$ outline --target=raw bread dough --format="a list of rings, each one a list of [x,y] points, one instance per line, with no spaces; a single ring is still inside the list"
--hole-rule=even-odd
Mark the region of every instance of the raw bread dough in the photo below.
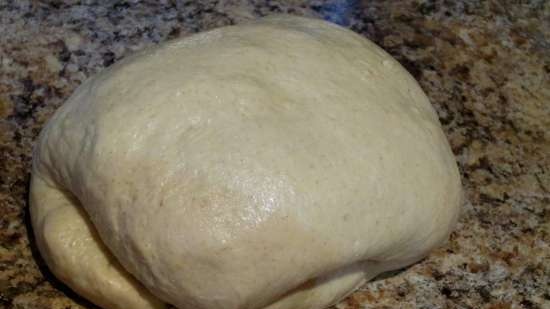
[[[184,309],[320,309],[337,301],[377,274],[416,262],[447,238],[458,215],[461,196],[459,173],[437,117],[428,100],[414,79],[382,49],[351,31],[319,20],[278,15],[245,25],[221,28],[166,43],[123,60],[84,83],[55,114],[43,131],[35,148],[31,194],[31,214],[39,249],[55,275],[84,296],[105,308],[159,308],[164,305],[155,298]]]

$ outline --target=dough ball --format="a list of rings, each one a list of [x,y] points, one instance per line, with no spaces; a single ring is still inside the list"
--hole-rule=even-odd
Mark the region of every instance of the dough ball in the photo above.
[[[457,217],[461,199],[460,179],[455,160],[434,111],[418,84],[400,65],[379,47],[353,32],[320,20],[278,15],[240,26],[224,27],[166,43],[128,57],[85,82],[54,115],[42,132],[35,148],[31,194],[31,213],[39,248],[49,266],[60,279],[92,301],[107,308],[160,308],[166,302],[182,309],[319,309],[331,305],[377,274],[416,262],[447,238]]]

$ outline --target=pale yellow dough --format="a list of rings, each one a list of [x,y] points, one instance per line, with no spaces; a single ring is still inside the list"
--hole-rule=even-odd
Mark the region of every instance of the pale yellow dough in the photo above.
[[[43,130],[35,148],[31,192],[31,215],[38,246],[52,272],[76,291],[104,308],[161,308],[168,302],[181,309],[320,309],[334,303],[377,274],[416,262],[447,238],[458,215],[461,198],[460,178],[454,159],[431,104],[414,79],[382,49],[353,32],[319,20],[278,15],[240,26],[224,27],[160,45],[123,60],[84,83],[56,113]]]

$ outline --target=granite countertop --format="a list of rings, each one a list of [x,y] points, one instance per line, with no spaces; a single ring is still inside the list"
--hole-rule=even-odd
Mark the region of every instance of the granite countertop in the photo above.
[[[83,80],[136,50],[176,37],[273,13],[285,13],[321,17],[343,25],[371,39],[397,58],[420,82],[436,109],[460,166],[466,197],[460,221],[448,244],[413,266],[369,283],[335,307],[340,309],[363,308],[550,308],[550,1],[473,0],[447,1],[302,1],[298,0],[278,1],[116,1],[73,0],[25,1],[0,0],[0,308],[93,308],[52,277],[37,253],[30,233],[27,199],[32,145],[44,123]]]

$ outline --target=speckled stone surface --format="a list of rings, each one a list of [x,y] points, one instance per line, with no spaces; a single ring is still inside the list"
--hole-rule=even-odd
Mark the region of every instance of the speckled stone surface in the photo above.
[[[42,126],[55,110],[84,79],[132,52],[163,41],[214,27],[236,23],[271,13],[287,13],[325,18],[350,28],[373,40],[399,60],[418,80],[436,108],[459,164],[466,193],[466,200],[460,221],[448,244],[416,265],[369,283],[335,307],[340,309],[363,308],[550,308],[550,0],[515,1],[504,0],[484,1],[213,1],[105,1],[79,0],[19,1],[0,0],[0,308],[94,308],[53,278],[48,272],[35,249],[28,220],[27,201],[31,148]]]

